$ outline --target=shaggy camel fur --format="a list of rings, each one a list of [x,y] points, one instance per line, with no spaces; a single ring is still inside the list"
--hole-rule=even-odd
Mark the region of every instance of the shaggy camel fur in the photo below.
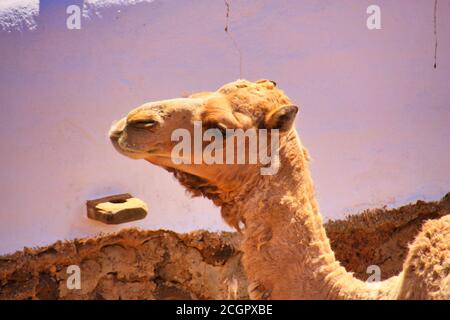
[[[121,153],[134,159],[143,159],[171,171],[184,186],[195,195],[203,195],[221,207],[221,213],[227,223],[239,230],[243,227],[243,262],[249,281],[249,294],[252,299],[450,299],[450,215],[426,223],[411,246],[401,274],[380,282],[367,283],[356,279],[339,264],[334,255],[322,224],[322,219],[314,194],[313,184],[308,167],[308,154],[298,137],[293,123],[298,109],[273,81],[261,80],[254,83],[242,79],[223,86],[215,92],[204,92],[182,99],[165,100],[146,104],[132,111],[111,128],[110,137],[115,148]],[[172,141],[171,134],[175,129],[182,128],[192,133],[194,120],[202,121],[206,128],[279,129],[279,171],[273,175],[260,175],[260,164],[185,164],[178,161],[176,165],[170,152],[177,142]]]

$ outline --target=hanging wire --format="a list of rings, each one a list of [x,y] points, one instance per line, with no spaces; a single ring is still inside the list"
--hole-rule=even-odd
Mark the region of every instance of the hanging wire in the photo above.
[[[436,70],[437,66],[437,50],[438,46],[437,27],[437,0],[435,0],[434,3],[434,14],[433,18],[434,26],[434,36],[435,40],[434,55],[434,67]]]
[[[227,34],[232,42],[233,46],[236,50],[238,54],[239,58],[239,79],[242,79],[242,53],[234,38],[230,32],[229,31],[229,23],[230,9],[230,5],[229,1],[225,0],[224,0],[226,8],[226,24],[224,29]]]

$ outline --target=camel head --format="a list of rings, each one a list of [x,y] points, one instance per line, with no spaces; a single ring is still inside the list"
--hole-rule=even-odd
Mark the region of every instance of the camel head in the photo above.
[[[195,196],[204,195],[223,208],[228,198],[234,197],[240,193],[246,181],[257,179],[261,173],[261,167],[269,164],[249,161],[251,152],[256,152],[251,147],[248,137],[258,140],[257,145],[261,145],[261,141],[267,139],[268,145],[265,151],[269,156],[274,153],[270,143],[275,131],[278,141],[287,141],[278,138],[285,136],[293,130],[293,124],[298,108],[292,104],[287,96],[277,87],[275,82],[266,80],[252,81],[238,80],[223,86],[214,92],[204,92],[193,94],[188,97],[146,103],[128,113],[128,115],[113,124],[109,133],[112,143],[118,152],[132,159],[143,159],[174,173],[175,177]],[[239,140],[232,134],[240,129],[239,133],[254,133]],[[232,146],[232,161],[227,161],[227,146]],[[242,149],[245,154],[243,163],[236,160]],[[284,146],[276,144],[277,152]],[[258,159],[260,148],[254,155]],[[234,146],[229,142],[233,139]],[[224,162],[217,161],[220,157]],[[268,135],[261,135],[264,131]],[[208,160],[207,155],[213,158]]]

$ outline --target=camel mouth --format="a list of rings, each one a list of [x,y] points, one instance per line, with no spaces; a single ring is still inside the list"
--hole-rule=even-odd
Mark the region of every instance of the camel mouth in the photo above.
[[[146,153],[138,152],[134,150],[131,150],[121,145],[119,141],[120,137],[120,135],[112,134],[110,134],[110,140],[112,144],[116,151],[125,156],[132,159],[141,159],[145,158]]]

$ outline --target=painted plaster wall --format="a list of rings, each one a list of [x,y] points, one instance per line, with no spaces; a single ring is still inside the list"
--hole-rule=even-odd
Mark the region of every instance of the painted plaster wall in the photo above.
[[[114,152],[107,138],[107,131],[112,122],[143,102],[175,97],[191,92],[212,90],[239,77],[239,58],[225,31],[225,5],[223,1],[124,1],[85,1],[81,30],[67,30],[65,8],[70,4],[83,4],[82,0],[64,1],[8,0],[0,3],[0,192],[3,197],[0,209],[0,255],[26,246],[43,245],[54,241],[116,230],[123,226],[105,226],[85,218],[85,200],[114,193],[129,192],[149,203],[150,213],[146,220],[127,225],[151,229],[163,228],[185,231],[202,228],[213,230],[226,229],[217,209],[205,199],[190,199],[171,175],[146,163],[127,159]],[[312,169],[323,214],[326,218],[335,218],[370,207],[401,204],[419,199],[436,200],[450,190],[450,92],[450,44],[447,40],[450,27],[450,1],[439,0],[438,27],[440,38],[437,69],[433,69],[434,42],[432,1],[368,1],[363,0],[321,1],[231,1],[230,29],[242,52],[243,77],[252,80],[266,78],[275,80],[301,108],[296,126],[313,159]],[[382,9],[382,30],[369,31],[366,27],[366,7],[374,2]]]

